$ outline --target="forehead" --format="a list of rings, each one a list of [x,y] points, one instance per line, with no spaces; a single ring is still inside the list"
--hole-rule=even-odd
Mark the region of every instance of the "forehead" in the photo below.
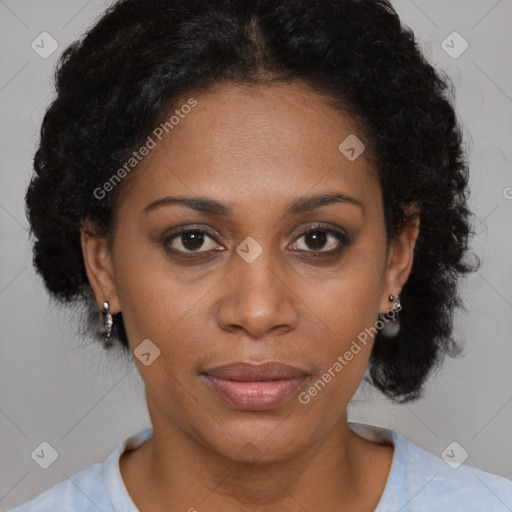
[[[165,129],[150,134],[155,144],[132,177],[139,199],[157,199],[160,194],[177,192],[198,195],[210,195],[221,201],[232,204],[239,198],[278,202],[319,190],[333,188],[362,200],[377,191],[376,173],[366,139],[357,120],[345,112],[335,108],[309,87],[299,84],[280,84],[249,86],[226,83],[217,85],[202,93],[182,97],[165,119],[174,119]],[[345,153],[356,141],[356,152],[362,151],[357,141],[363,142],[367,146],[356,159],[347,158],[354,153]],[[190,103],[191,98],[196,102],[193,108],[179,108]]]

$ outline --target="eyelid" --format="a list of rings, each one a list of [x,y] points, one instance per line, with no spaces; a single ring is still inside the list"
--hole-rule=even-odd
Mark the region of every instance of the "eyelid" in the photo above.
[[[168,240],[179,235],[183,233],[196,231],[203,232],[213,239],[218,243],[219,243],[218,239],[223,237],[215,229],[209,226],[202,224],[189,224],[177,227],[172,229],[165,233],[164,238]]]
[[[322,222],[317,222],[312,225],[308,225],[300,231],[298,237],[311,231],[319,230],[323,230],[327,232],[334,233],[338,234],[345,237],[348,241],[350,237],[349,236],[348,232],[344,229],[340,227],[333,224]]]

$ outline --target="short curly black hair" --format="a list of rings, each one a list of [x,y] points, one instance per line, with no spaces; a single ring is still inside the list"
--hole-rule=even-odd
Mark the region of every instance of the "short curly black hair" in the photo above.
[[[426,378],[447,354],[455,356],[461,351],[452,334],[455,307],[465,308],[457,290],[462,274],[476,270],[481,262],[469,264],[469,239],[473,232],[468,204],[468,167],[463,148],[462,130],[453,109],[453,84],[447,75],[437,71],[426,61],[411,30],[402,24],[392,5],[386,0],[121,0],[111,5],[84,37],[70,45],[60,57],[54,76],[57,95],[45,114],[34,162],[35,172],[26,194],[27,212],[34,240],[34,263],[53,298],[66,303],[84,304],[97,311],[86,274],[80,243],[80,231],[87,219],[109,238],[112,234],[120,186],[100,200],[94,193],[118,169],[185,94],[197,93],[222,82],[255,85],[261,84],[303,82],[359,118],[372,148],[383,195],[385,223],[388,242],[404,228],[406,206],[414,203],[420,208],[420,227],[411,274],[402,291],[401,333],[390,343],[378,332],[369,362],[370,383],[395,402],[407,402],[421,397]],[[114,335],[127,350],[128,343],[121,312],[114,316]]]

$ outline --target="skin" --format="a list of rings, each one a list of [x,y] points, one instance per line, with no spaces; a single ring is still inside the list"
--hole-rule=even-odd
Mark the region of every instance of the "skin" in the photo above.
[[[87,273],[99,307],[108,299],[113,314],[122,311],[132,352],[144,339],[150,339],[162,352],[148,367],[133,357],[145,385],[154,437],[139,448],[123,453],[119,467],[128,492],[141,512],[176,511],[371,511],[377,506],[388,479],[394,447],[375,444],[356,435],[347,427],[347,406],[363,377],[371,351],[373,339],[305,406],[294,395],[273,410],[243,411],[225,402],[199,374],[206,368],[236,361],[278,361],[304,369],[309,375],[298,391],[308,390],[366,328],[374,326],[379,314],[390,310],[389,296],[400,293],[409,276],[420,223],[414,209],[402,233],[387,246],[385,233],[382,194],[368,149],[351,162],[337,148],[350,133],[364,141],[364,135],[353,118],[338,110],[302,83],[250,87],[224,83],[195,96],[199,104],[156,146],[124,183],[119,197],[115,233],[109,242],[94,232],[94,226],[83,224],[82,245]],[[198,212],[176,203],[144,212],[149,204],[164,197],[179,195],[209,197],[233,208],[230,216]],[[333,192],[341,193],[359,200],[362,206],[337,201],[300,214],[285,214],[286,205],[300,197]],[[300,230],[314,227],[320,222],[348,231],[349,246],[320,229],[327,237],[323,246]],[[208,233],[197,251],[187,250],[183,236],[166,242],[169,234],[191,225]],[[255,239],[263,251],[256,260],[248,264],[235,250],[249,236]],[[250,463],[243,457],[250,442],[256,460]],[[324,254],[342,246],[337,256]],[[175,255],[181,250],[189,260]]]

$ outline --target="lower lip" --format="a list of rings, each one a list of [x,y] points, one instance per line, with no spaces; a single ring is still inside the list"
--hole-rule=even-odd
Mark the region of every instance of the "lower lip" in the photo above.
[[[290,379],[285,379],[269,381],[252,381],[248,382],[231,380],[214,377],[210,375],[206,375],[207,379],[215,390],[237,408],[249,410],[261,410],[273,408],[281,404],[297,390],[305,377]]]

